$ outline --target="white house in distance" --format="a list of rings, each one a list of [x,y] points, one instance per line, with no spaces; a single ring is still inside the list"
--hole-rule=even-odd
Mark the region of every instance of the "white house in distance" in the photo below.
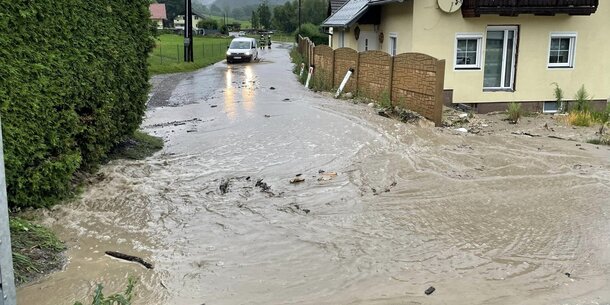
[[[163,29],[163,21],[168,19],[167,18],[166,9],[165,4],[159,3],[153,3],[149,5],[150,16],[151,20],[156,24],[157,29]]]
[[[610,64],[608,30],[610,26],[610,1],[586,0],[351,0],[346,1],[330,0],[332,11],[322,26],[333,32],[331,45],[333,49],[345,47],[360,51],[379,50],[394,55],[398,53],[417,52],[446,60],[445,71],[445,104],[468,104],[480,112],[505,110],[509,102],[519,102],[529,111],[556,112],[558,105],[554,101],[552,84],[557,83],[564,90],[566,99],[571,99],[583,84],[594,99],[593,106],[598,109],[605,108],[610,94]]]
[[[174,28],[177,29],[184,30],[185,28],[185,15],[177,15],[174,19]],[[197,24],[199,21],[203,19],[203,17],[194,13],[192,15],[192,25],[194,29],[198,29]]]

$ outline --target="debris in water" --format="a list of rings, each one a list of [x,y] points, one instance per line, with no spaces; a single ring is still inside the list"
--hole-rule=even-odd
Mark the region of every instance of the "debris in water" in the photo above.
[[[290,183],[292,184],[301,183],[299,182],[304,182],[305,180],[305,179],[299,176],[296,177],[290,180]]]
[[[271,115],[265,114],[264,117],[269,118],[271,117]]]
[[[378,115],[388,118],[389,118],[389,115],[385,109],[380,110],[378,111]]]
[[[318,181],[327,181],[331,180],[337,176],[337,173],[335,172],[327,172],[329,173],[323,172],[319,178],[318,177]]]
[[[198,131],[195,129],[190,129],[186,131],[188,132],[186,133],[190,133]]]
[[[466,133],[469,131],[465,128],[458,128],[454,130],[456,131]]]
[[[218,106],[216,105],[211,105],[211,108],[216,108]]]
[[[179,126],[187,124],[184,122],[177,122],[179,123],[174,123],[173,126]]]
[[[270,87],[270,90],[275,90],[277,88],[273,87]]]
[[[326,173],[325,172],[325,171],[321,169],[317,172],[320,174]]]
[[[302,173],[298,173],[300,174],[297,174],[294,176],[298,177],[302,176]]]
[[[117,252],[113,251],[105,251],[105,254],[116,258],[133,262],[136,262],[142,265],[148,269],[153,269],[153,265],[150,263],[143,260],[142,258]]]
[[[435,290],[436,289],[432,286],[430,286],[425,292],[426,295],[428,295],[432,294]]]
[[[225,180],[223,179],[220,184],[219,189],[221,193],[222,194],[226,194],[229,190],[230,180]]]
[[[571,274],[566,272],[565,274],[569,279],[571,276]]]
[[[270,188],[270,186],[265,182],[263,182],[263,179],[258,179],[255,185],[255,187],[260,187],[262,192],[269,192]]]
[[[282,100],[284,101],[290,101],[290,99],[289,98],[285,98],[285,99]]]

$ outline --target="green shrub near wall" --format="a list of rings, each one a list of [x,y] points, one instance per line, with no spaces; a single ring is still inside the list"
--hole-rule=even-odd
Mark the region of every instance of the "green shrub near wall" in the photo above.
[[[147,57],[153,45],[147,0],[0,0],[0,113],[3,127],[7,187],[10,207],[38,207],[50,205],[70,194],[73,175],[77,170],[93,168],[102,160],[109,149],[138,127],[144,113],[148,87]]]

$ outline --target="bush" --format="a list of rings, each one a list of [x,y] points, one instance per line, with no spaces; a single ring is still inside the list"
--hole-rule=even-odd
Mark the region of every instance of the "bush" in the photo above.
[[[388,90],[385,90],[381,93],[379,101],[379,105],[381,108],[390,109],[392,108],[392,102],[390,96],[390,94]],[[401,104],[404,105],[404,103]]]
[[[290,53],[291,58],[293,65],[294,63],[293,69],[293,73],[297,75],[298,81],[302,84],[306,83],[307,73],[307,68],[306,66],[302,74],[300,74],[301,70],[301,65],[305,63],[305,59],[299,52],[297,48],[293,48]]]
[[[301,29],[299,32],[298,28],[295,32],[295,36],[301,35],[303,37],[307,37],[316,45],[328,45],[328,35],[321,33],[319,27],[313,24],[309,23],[301,24]]]
[[[332,81],[330,82],[328,81],[331,76],[330,72],[327,71],[322,69],[316,69],[313,74],[311,81],[311,88],[315,91],[331,91],[332,89]]]
[[[106,297],[104,296],[103,291],[103,286],[100,284],[97,285],[93,299],[91,305],[128,305],[132,304],[133,291],[135,284],[135,280],[130,276],[128,280],[128,285],[124,293],[119,293]],[[73,304],[76,305],[84,305],[80,301]]]
[[[513,102],[509,104],[507,111],[508,118],[509,122],[514,123],[512,124],[517,124],[519,120],[523,113],[522,114],[521,104]]]
[[[588,112],[590,108],[589,102],[591,98],[584,85],[582,85],[575,95],[574,98],[576,102],[576,110],[580,112]]]
[[[147,57],[153,46],[147,0],[114,1],[100,0],[50,0],[22,1],[0,0],[0,82],[0,112],[3,127],[8,197],[11,208],[48,206],[70,194],[72,177],[76,170],[94,168],[112,146],[134,131],[140,125],[145,109],[148,87]]]
[[[558,108],[559,108],[559,112],[565,112],[566,108],[563,101],[564,97],[564,94],[563,89],[560,88],[558,84],[558,83],[555,82],[551,84],[554,85],[554,92],[553,90],[555,100],[556,100]]]
[[[588,127],[589,126],[594,122],[594,118],[592,116],[590,112],[582,111],[573,111],[568,114],[567,119],[569,125],[576,126]]]

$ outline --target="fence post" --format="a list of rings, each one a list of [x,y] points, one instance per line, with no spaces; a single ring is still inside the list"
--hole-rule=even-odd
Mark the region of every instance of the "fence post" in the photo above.
[[[440,60],[436,59],[436,68],[435,79],[436,77],[435,107],[434,122],[437,127],[442,126],[442,117],[443,113],[442,109],[444,102],[444,90],[445,68],[445,60]]]
[[[356,94],[360,94],[359,89],[360,91],[359,85],[360,71],[361,73],[360,66],[361,62],[360,58],[361,56],[361,52],[358,52],[357,55],[356,72],[357,70],[355,81],[355,88],[354,90]]]
[[[393,106],[394,106],[393,99],[393,80],[394,76],[393,74],[394,66],[395,56],[390,55],[389,77],[389,93],[390,105]]]
[[[16,305],[16,292],[14,278],[10,232],[8,213],[8,204],[6,190],[6,186],[4,162],[4,156],[2,140],[2,132],[0,127],[0,305]]]

